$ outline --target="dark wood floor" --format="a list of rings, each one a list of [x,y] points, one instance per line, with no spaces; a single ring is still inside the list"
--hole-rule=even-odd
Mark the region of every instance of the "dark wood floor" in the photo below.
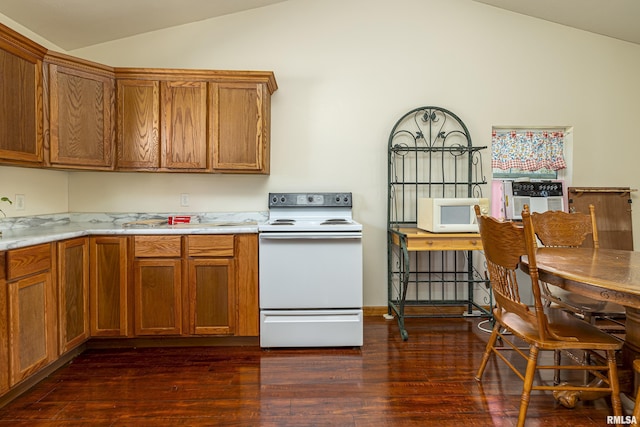
[[[110,426],[121,425],[151,426],[204,425],[245,426],[511,426],[516,424],[522,382],[502,364],[490,362],[481,387],[473,378],[488,336],[477,327],[479,319],[407,319],[408,341],[401,341],[396,321],[386,321],[380,317],[366,317],[363,348],[336,349],[262,350],[257,347],[215,347],[109,350],[89,350],[26,393],[0,410],[0,425]],[[604,426],[610,411],[609,403],[603,399],[568,409],[556,404],[550,394],[533,392],[527,426]]]

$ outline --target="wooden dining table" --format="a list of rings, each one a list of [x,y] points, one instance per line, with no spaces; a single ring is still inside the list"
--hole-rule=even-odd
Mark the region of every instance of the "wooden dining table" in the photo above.
[[[541,247],[536,250],[536,261],[540,280],[559,287],[565,290],[601,301],[618,303],[624,306],[626,311],[625,340],[622,352],[622,369],[619,370],[621,391],[629,395],[635,395],[632,366],[633,360],[640,357],[640,252],[610,249]],[[523,257],[519,268],[528,273],[528,258]]]

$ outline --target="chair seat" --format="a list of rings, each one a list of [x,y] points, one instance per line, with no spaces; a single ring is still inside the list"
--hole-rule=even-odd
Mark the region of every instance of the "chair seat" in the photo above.
[[[575,311],[586,313],[592,315],[620,316],[621,317],[625,315],[625,310],[624,306],[614,303],[606,301],[600,301],[571,292],[566,291],[556,286],[548,285],[553,296],[560,305],[567,305]]]
[[[565,349],[586,350],[618,350],[622,348],[622,342],[609,334],[602,331],[594,325],[581,320],[561,309],[549,307],[544,309],[547,317],[550,331],[563,338],[574,337],[578,340],[566,340],[559,341],[549,338],[543,341],[537,329],[516,314],[494,308],[494,315],[498,321],[502,325],[514,335],[528,343],[534,345],[543,350],[561,350]]]

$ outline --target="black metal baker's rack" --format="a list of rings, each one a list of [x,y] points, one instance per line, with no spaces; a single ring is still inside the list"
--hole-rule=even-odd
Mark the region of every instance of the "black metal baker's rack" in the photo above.
[[[466,315],[491,316],[483,306],[491,306],[491,293],[486,304],[481,305],[474,302],[474,285],[478,283],[487,284],[486,280],[475,270],[473,263],[473,251],[409,251],[407,247],[407,236],[400,229],[417,227],[417,200],[422,197],[482,197],[482,185],[488,183],[483,173],[481,151],[488,147],[474,147],[469,132],[461,119],[452,112],[440,107],[428,106],[410,110],[398,120],[390,133],[388,147],[388,316],[396,316],[403,340],[409,339],[404,322],[407,317],[446,317]],[[466,305],[464,313],[454,314],[429,310],[414,310],[410,307],[422,306],[438,307]]]

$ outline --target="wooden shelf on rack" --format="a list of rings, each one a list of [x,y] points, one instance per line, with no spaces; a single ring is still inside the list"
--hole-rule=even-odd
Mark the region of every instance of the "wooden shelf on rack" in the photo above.
[[[407,247],[407,251],[433,251],[456,250],[483,250],[480,233],[434,233],[413,227],[400,227],[402,228],[391,229],[406,235]],[[394,245],[400,246],[400,238],[398,234],[392,233],[392,241]]]

